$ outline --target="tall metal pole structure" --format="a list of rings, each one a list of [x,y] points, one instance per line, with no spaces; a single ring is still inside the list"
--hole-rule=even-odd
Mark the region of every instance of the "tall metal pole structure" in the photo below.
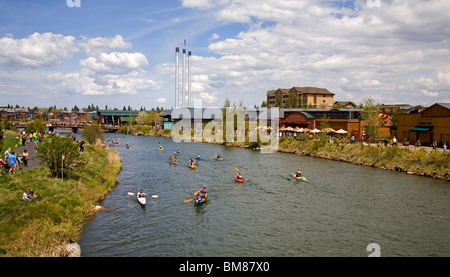
[[[188,54],[188,103],[188,107],[191,107],[191,51],[189,51]]]
[[[185,105],[185,99],[186,81],[186,67],[185,69],[186,63],[186,49],[183,49],[183,55],[182,62],[183,60],[182,77],[182,96],[181,105],[184,109]]]
[[[176,47],[176,54],[175,71],[175,108],[178,108],[179,106],[179,49],[180,48]]]

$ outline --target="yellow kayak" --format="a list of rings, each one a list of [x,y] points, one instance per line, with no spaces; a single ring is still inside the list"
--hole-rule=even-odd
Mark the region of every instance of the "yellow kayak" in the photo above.
[[[194,164],[190,165],[192,164],[190,164],[187,166],[193,169],[197,168],[196,167],[196,165]]]
[[[221,161],[224,160],[220,157],[219,159],[216,155],[215,157],[217,160]]]

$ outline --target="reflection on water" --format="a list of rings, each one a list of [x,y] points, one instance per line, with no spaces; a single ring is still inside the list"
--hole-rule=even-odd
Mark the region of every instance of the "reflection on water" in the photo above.
[[[119,151],[123,164],[123,169],[119,175],[120,184],[101,203],[106,208],[86,223],[80,243],[84,256],[149,256],[153,257],[173,256],[230,256],[234,257],[249,256],[295,257],[300,256],[367,256],[366,246],[372,242],[380,244],[382,256],[448,256],[450,252],[450,206],[449,197],[450,187],[448,182],[345,163],[281,153],[265,154],[252,150],[199,143],[174,143],[171,139],[112,134],[105,134],[110,137],[119,138],[120,143],[114,147]],[[208,204],[195,208],[193,201],[187,203],[183,201],[194,197],[193,193],[208,183]],[[136,192],[141,188],[148,194],[156,194],[159,198],[148,197],[146,207],[142,208],[133,196],[129,196],[126,192]],[[300,167],[310,183],[282,178]],[[178,165],[168,164],[168,156],[178,148],[181,152]],[[188,158],[201,154],[202,159],[195,170],[188,168]],[[236,166],[247,180],[242,184],[235,182]],[[223,161],[216,161],[213,156],[222,153]],[[158,152],[159,143],[165,148]],[[125,149],[125,142],[132,147]]]

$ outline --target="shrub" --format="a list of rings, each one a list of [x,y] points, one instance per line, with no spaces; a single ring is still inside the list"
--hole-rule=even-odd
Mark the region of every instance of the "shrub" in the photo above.
[[[84,128],[83,129],[82,133],[82,137],[87,140],[89,144],[95,144],[98,139],[100,139],[102,143],[104,140],[104,132],[100,125],[99,126],[98,122],[93,122],[95,123],[91,125]]]
[[[69,169],[69,165],[76,163],[80,158],[79,148],[78,144],[74,142],[72,138],[68,137],[61,137],[53,134],[48,137],[44,138],[43,142],[37,149],[39,158],[42,164],[46,165],[50,170],[52,177],[61,176],[61,172],[63,169],[66,174]]]

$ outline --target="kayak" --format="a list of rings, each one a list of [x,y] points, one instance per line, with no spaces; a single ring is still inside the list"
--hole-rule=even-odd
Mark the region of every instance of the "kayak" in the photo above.
[[[196,199],[195,198],[194,205],[196,206],[200,206],[206,203],[207,201],[207,197],[202,201],[200,202]],[[199,191],[198,191],[193,194],[197,197],[199,193]]]
[[[220,161],[224,160],[220,157],[215,156],[216,159]]]
[[[160,151],[161,151],[164,149],[162,148],[157,149]]]
[[[145,205],[146,203],[146,198],[144,197],[137,197],[137,201],[142,205]]]
[[[174,152],[174,155],[180,155],[180,153]]]
[[[289,174],[294,178],[298,180],[299,180],[306,182],[310,182],[304,177],[298,177],[294,174],[290,172]]]
[[[244,182],[244,178],[240,179],[236,176],[235,178],[236,182],[243,183]]]
[[[189,167],[193,169],[197,168],[196,167],[196,165],[194,164],[192,165],[188,164],[188,168]]]
[[[202,160],[201,157],[197,157],[194,159],[198,160]]]
[[[204,201],[198,202],[198,201],[196,198],[194,204],[196,206],[200,206],[206,203],[207,201],[207,199],[202,200]]]
[[[169,163],[174,164],[178,164],[178,161],[176,160],[170,160],[169,158]]]

